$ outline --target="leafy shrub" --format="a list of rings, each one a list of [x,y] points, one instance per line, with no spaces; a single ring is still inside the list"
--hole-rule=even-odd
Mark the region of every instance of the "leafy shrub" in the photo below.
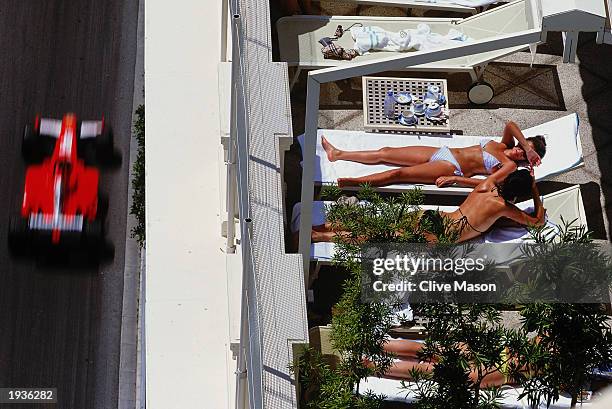
[[[132,230],[132,237],[136,238],[141,248],[144,244],[146,235],[145,220],[145,110],[144,105],[140,105],[136,111],[136,120],[134,124],[134,136],[137,140],[138,147],[136,159],[133,165],[133,177],[132,181],[133,197],[130,213],[136,217],[137,224]]]

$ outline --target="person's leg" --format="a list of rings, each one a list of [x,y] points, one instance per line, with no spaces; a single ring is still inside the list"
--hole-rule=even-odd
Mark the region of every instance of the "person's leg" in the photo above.
[[[338,187],[357,186],[368,182],[373,187],[404,183],[418,183],[431,184],[435,183],[436,179],[441,176],[452,176],[456,169],[454,165],[446,161],[436,161],[410,167],[404,167],[370,175],[362,177],[350,178],[338,178]]]
[[[396,355],[402,357],[417,358],[418,353],[423,349],[423,343],[418,342],[410,340],[388,340],[384,345],[384,350],[388,352],[394,353]]]
[[[346,237],[350,237],[350,232],[341,230],[336,231],[332,229],[330,223],[327,222],[323,225],[313,226],[311,234],[311,243],[320,242],[333,242],[335,238],[341,236]]]
[[[322,135],[322,145],[326,152],[329,161],[333,162],[339,160],[351,161],[366,164],[386,164],[402,166],[412,166],[427,163],[433,154],[438,148],[427,146],[412,146],[395,148],[389,147],[384,147],[378,150],[366,151],[345,151],[338,149],[329,143],[326,138]]]
[[[429,363],[421,362],[414,360],[401,360],[393,363],[385,375],[390,377],[411,380],[410,372],[415,369],[419,370],[425,373],[429,373],[433,371],[433,365]]]

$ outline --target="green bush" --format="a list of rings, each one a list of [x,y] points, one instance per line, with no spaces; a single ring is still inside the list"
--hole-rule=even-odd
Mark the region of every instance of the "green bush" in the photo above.
[[[574,407],[593,370],[612,359],[612,333],[607,322],[608,317],[598,304],[560,304],[544,303],[519,306],[519,312],[523,318],[521,329],[507,329],[502,325],[499,305],[431,303],[415,306],[415,313],[430,320],[426,326],[427,336],[421,358],[434,366],[430,373],[413,370],[409,375],[415,382],[403,386],[416,394],[418,401],[415,406],[420,409],[437,409],[445,407],[457,409],[492,409],[498,407],[503,394],[499,387],[481,388],[481,381],[489,374],[499,372],[525,389],[523,394],[534,408],[543,400],[550,404],[558,399],[561,392],[570,393]],[[339,200],[327,208],[327,218],[334,231],[346,232],[337,236],[334,263],[350,273],[343,287],[344,293],[333,312],[331,340],[333,347],[340,352],[340,363],[334,369],[323,363],[319,354],[312,351],[306,355],[299,368],[301,383],[309,408],[379,408],[383,397],[359,393],[360,380],[370,376],[383,376],[392,364],[393,356],[384,350],[386,335],[390,328],[393,304],[364,301],[361,296],[362,280],[359,253],[362,243],[422,243],[426,241],[418,207],[423,198],[421,191],[415,190],[393,198],[384,198],[366,186],[357,194],[362,204],[356,205],[340,198],[341,192],[333,186],[321,192],[328,199]],[[557,259],[563,243],[586,245],[583,258],[588,258],[590,269],[594,266],[606,273],[610,271],[609,259],[598,255],[595,247],[588,247],[592,237],[585,228],[565,223],[555,235],[541,228],[531,231],[535,242],[550,245],[541,247],[552,254],[538,254],[527,267],[535,275],[554,276],[561,268],[550,264],[550,259]],[[437,238],[440,243],[454,243],[457,237],[453,229],[445,229]],[[578,276],[585,276],[584,264],[574,263],[565,269]]]
[[[131,230],[132,237],[136,238],[141,248],[144,244],[146,235],[145,220],[145,110],[144,105],[140,105],[136,111],[136,120],[134,124],[134,136],[137,140],[137,155],[136,160],[133,165],[133,177],[132,181],[133,197],[130,213],[136,217],[137,225]]]

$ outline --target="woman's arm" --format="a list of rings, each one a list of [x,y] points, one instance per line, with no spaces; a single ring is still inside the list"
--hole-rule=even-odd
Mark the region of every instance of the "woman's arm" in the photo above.
[[[518,141],[519,146],[524,150],[528,160],[532,166],[539,166],[541,162],[541,159],[537,153],[529,144],[518,125],[512,121],[508,121],[504,129],[501,143],[502,142],[509,148],[515,147],[515,140]]]
[[[441,176],[436,179],[436,183],[437,187],[443,187],[450,186],[455,184],[460,186],[469,187],[476,187],[485,181],[485,179],[479,178],[470,178],[459,176]],[[501,168],[488,177],[492,183],[497,184],[501,183],[508,175],[516,170],[517,166],[513,161],[508,161],[503,163]]]
[[[535,210],[535,216],[541,223],[538,225],[543,225],[545,221],[545,213],[546,211],[541,200],[539,192],[535,179],[533,177],[531,191],[532,189],[532,197],[534,202]]]
[[[489,176],[486,180],[489,180],[495,184],[499,184],[505,180],[507,176],[514,172],[517,168],[517,164],[510,160],[505,160],[502,164],[501,168],[500,168]]]
[[[484,179],[476,178],[468,178],[460,176],[441,176],[436,179],[436,187],[445,187],[455,185],[466,187],[475,187],[482,183]]]
[[[518,125],[512,121],[508,121],[505,126],[501,142],[505,144],[509,148],[515,147],[515,140],[518,141],[519,145],[525,149],[529,148],[527,141]]]
[[[543,208],[541,213],[536,212],[535,217],[521,210],[517,207],[511,204],[507,204],[506,209],[503,216],[517,223],[521,226],[541,226],[545,224],[545,219],[544,217],[545,211]],[[511,224],[507,224],[508,227]]]
[[[546,211],[540,198],[536,183],[533,180],[532,187],[532,197],[534,202],[535,210],[533,214],[529,214],[521,210],[513,204],[506,204],[506,210],[503,216],[508,218],[517,223],[523,226],[541,226],[545,224],[545,215]]]

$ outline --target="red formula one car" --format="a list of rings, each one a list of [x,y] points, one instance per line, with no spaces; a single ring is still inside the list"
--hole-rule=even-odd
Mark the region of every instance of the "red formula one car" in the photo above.
[[[33,244],[47,244],[55,247],[67,245],[99,245],[102,240],[102,208],[99,193],[99,171],[96,167],[86,165],[86,152],[95,163],[99,163],[99,159],[106,155],[112,154],[112,133],[103,121],[78,121],[75,114],[65,114],[62,120],[36,117],[34,123],[25,127],[23,139],[22,151],[27,161],[31,162],[26,171],[25,184],[20,216],[11,218],[9,228],[9,239],[11,244],[19,246],[29,246]],[[77,147],[81,155],[77,155]]]

